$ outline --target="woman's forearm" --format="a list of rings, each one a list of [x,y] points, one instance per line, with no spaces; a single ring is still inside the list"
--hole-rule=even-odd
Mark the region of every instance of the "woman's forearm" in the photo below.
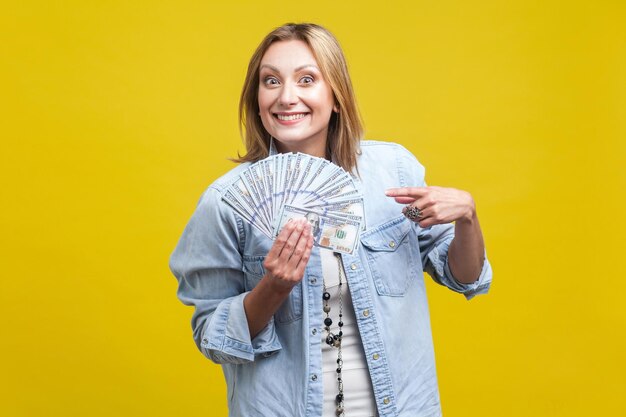
[[[245,298],[243,302],[251,338],[252,339],[265,327],[273,315],[289,295],[293,287],[302,280],[313,246],[313,237],[311,233],[311,226],[305,217],[287,223],[278,235],[263,263],[266,273],[259,283]]]
[[[474,209],[467,215],[455,221],[455,236],[449,247],[448,257],[448,262],[452,273],[455,279],[460,282],[465,284],[474,282],[479,278],[484,262],[485,250],[482,232],[479,223],[478,218]]]
[[[291,289],[287,289],[278,291],[273,287],[266,275],[259,283],[244,299],[243,303],[248,323],[251,339],[253,339],[267,324],[273,315],[289,296]]]

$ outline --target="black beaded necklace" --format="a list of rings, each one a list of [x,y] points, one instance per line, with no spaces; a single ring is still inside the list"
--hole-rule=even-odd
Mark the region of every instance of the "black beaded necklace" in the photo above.
[[[336,369],[338,385],[338,393],[335,399],[336,403],[336,415],[339,417],[344,416],[344,399],[343,390],[342,367],[343,363],[341,345],[343,334],[342,330],[343,324],[342,286],[343,264],[340,254],[334,252],[334,256],[337,258],[339,274],[338,295],[339,306],[338,325],[339,330],[337,334],[332,334],[330,327],[334,321],[330,317],[330,313],[331,309],[329,305],[330,294],[326,289],[325,280],[323,283],[323,310],[326,315],[324,322],[326,334],[326,342],[329,346],[337,348],[337,369]]]

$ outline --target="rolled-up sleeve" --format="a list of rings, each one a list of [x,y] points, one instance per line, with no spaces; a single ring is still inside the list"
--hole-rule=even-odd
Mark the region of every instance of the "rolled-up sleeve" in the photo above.
[[[243,238],[243,227],[241,221],[221,199],[221,195],[217,189],[209,188],[202,197],[192,217],[186,227],[170,260],[170,269],[178,280],[177,296],[183,304],[195,307],[191,322],[194,340],[199,350],[208,358],[217,363],[244,363],[253,361],[258,357],[269,356],[281,349],[272,319],[258,335],[251,339],[243,303],[246,295],[240,248],[240,243]]]
[[[444,225],[436,225],[428,228],[420,229],[419,234],[420,249],[424,271],[428,273],[436,282],[447,287],[453,291],[461,293],[469,300],[477,295],[487,293],[490,287],[492,278],[492,270],[486,255],[483,264],[480,274],[477,280],[472,283],[466,284],[460,282],[453,276],[448,264],[448,252],[450,244],[454,237],[454,227],[451,223]]]

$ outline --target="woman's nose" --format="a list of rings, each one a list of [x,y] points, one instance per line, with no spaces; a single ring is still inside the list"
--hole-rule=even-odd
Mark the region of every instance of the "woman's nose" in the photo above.
[[[279,104],[285,106],[289,106],[297,103],[298,99],[296,88],[294,85],[287,83],[283,85],[279,98]]]

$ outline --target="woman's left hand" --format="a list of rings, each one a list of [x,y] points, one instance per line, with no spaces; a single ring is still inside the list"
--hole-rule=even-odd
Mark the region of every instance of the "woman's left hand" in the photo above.
[[[403,212],[409,218],[416,222],[423,228],[438,224],[455,222],[455,236],[450,244],[448,252],[450,268],[453,275],[457,281],[468,284],[476,281],[480,275],[484,261],[484,242],[476,213],[474,200],[468,192],[451,188],[432,186],[424,187],[408,187],[388,189],[385,195],[395,198],[396,202],[408,205]]]
[[[412,187],[394,188],[386,190],[385,194],[389,197],[393,197],[395,201],[401,204],[407,204],[411,207],[419,209],[414,213],[419,213],[419,217],[415,216],[406,216],[417,223],[423,228],[438,224],[450,223],[456,221],[471,221],[476,217],[474,200],[468,192],[452,188],[447,188],[435,186],[426,186],[424,187]]]

